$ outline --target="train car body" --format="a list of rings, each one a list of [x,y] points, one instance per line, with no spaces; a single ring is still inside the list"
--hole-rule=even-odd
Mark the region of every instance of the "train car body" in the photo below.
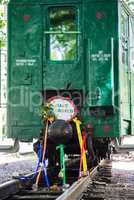
[[[78,110],[78,116],[84,125],[88,126],[92,129],[94,138],[118,138],[123,135],[134,134],[134,60],[133,56],[134,44],[134,17],[122,1],[114,0],[46,0],[23,0],[19,1],[15,0],[10,0],[8,7],[8,131],[7,133],[9,137],[27,141],[39,136],[39,132],[43,125],[39,114],[42,103],[54,96],[70,97],[74,102]]]

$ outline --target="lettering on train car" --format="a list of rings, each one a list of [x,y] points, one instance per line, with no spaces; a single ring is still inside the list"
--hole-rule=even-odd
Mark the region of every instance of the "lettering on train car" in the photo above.
[[[92,53],[91,56],[91,60],[94,61],[99,61],[104,62],[105,61],[109,61],[111,57],[111,54],[107,53],[105,53],[102,51],[98,51],[98,53]]]
[[[24,65],[29,66],[33,66],[36,62],[36,60],[34,59],[16,59],[16,66],[26,66]]]

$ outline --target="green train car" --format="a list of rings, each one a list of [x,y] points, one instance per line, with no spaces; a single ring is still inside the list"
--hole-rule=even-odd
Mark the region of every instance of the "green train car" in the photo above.
[[[88,127],[92,133],[94,138],[119,138],[124,135],[129,135],[134,134],[134,17],[126,5],[120,0],[52,0],[10,0],[8,7],[8,131],[7,133],[9,137],[27,141],[37,138],[42,127],[42,121],[39,114],[42,103],[55,96],[70,97],[75,104],[78,110],[77,117],[81,119],[83,126]]]

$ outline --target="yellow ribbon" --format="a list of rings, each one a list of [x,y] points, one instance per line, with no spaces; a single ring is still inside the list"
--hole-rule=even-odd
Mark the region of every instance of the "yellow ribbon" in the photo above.
[[[83,145],[82,142],[83,144],[81,129],[80,130],[81,121],[76,118],[73,120],[75,122],[77,131],[78,138],[81,151],[82,151],[82,147]],[[83,169],[84,175],[87,175],[87,161],[85,152],[83,152],[82,161],[83,159]]]

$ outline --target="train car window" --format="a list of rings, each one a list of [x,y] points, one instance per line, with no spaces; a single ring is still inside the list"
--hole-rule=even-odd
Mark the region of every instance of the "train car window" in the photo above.
[[[129,28],[129,20],[128,15],[124,12],[122,10],[121,21],[121,25],[122,41],[122,63],[126,65],[127,67],[128,65],[128,42],[129,30],[128,26]]]
[[[49,34],[48,38],[49,42],[48,41],[49,49],[49,59],[52,61],[72,61],[77,59],[77,35],[77,12],[76,8],[72,7],[52,7],[50,8],[49,9]]]
[[[130,64],[131,70],[134,74],[134,18],[130,17],[129,25],[130,33]]]

